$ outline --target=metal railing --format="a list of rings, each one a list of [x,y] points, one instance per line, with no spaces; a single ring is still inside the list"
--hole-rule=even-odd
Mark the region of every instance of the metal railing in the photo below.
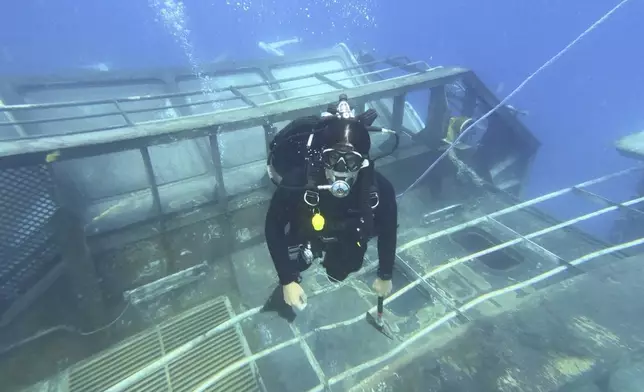
[[[351,81],[357,85],[366,83],[355,83],[361,78],[367,78],[396,70],[422,72],[427,71],[430,67],[423,61],[400,63],[396,65],[374,71],[360,72],[353,74],[349,72],[383,64],[390,64],[394,61],[403,58],[394,58],[326,71],[279,79],[258,83],[244,84],[219,88],[214,87],[205,91],[201,90],[194,91],[109,99],[48,103],[20,104],[0,106],[0,112],[12,113],[14,118],[18,112],[26,112],[47,109],[70,108],[80,108],[88,106],[105,105],[114,105],[117,110],[95,114],[87,114],[72,116],[64,116],[31,120],[17,120],[0,122],[0,128],[4,126],[18,126],[38,124],[45,124],[76,120],[84,120],[103,117],[118,116],[122,118],[126,125],[130,126],[136,123],[130,119],[131,114],[154,112],[170,109],[192,108],[196,106],[209,105],[216,107],[226,102],[242,100],[246,105],[253,107],[259,106],[251,98],[270,97],[278,93],[282,93],[328,85],[338,90],[348,88],[338,83],[345,81]],[[168,106],[136,109],[124,109],[122,104],[137,102],[167,100],[173,98],[190,98],[192,97],[208,97],[197,102],[188,102],[180,104],[172,103]],[[276,85],[303,80],[316,78],[318,82],[296,87],[284,88],[273,88]],[[267,91],[251,94],[244,94],[241,90],[266,86]],[[71,133],[65,135],[113,129],[121,126],[93,128]],[[231,97],[212,98],[208,96],[228,92],[233,93]],[[326,76],[339,73],[349,73],[348,76],[331,79]],[[22,138],[4,139],[2,142],[23,139]]]
[[[232,91],[234,97],[219,99],[207,99],[205,103],[213,103],[236,99],[252,103],[252,98],[267,95],[277,96],[281,93],[303,88],[331,86],[334,91],[273,100],[259,105],[255,104],[194,116],[184,116],[176,120],[147,121],[136,123],[130,116],[134,113],[159,110],[159,108],[128,110],[122,107],[124,103],[201,95],[202,91],[93,101],[0,106],[0,111],[12,113],[12,119],[18,111],[37,111],[45,109],[77,107],[101,104],[115,104],[118,110],[112,112],[79,116],[62,115],[56,118],[3,122],[0,126],[21,126],[27,124],[59,123],[79,119],[85,120],[103,116],[119,115],[126,126],[117,125],[58,135],[31,136],[12,140],[0,140],[0,168],[18,166],[47,164],[72,159],[135,149],[140,151],[147,179],[146,188],[151,192],[153,203],[152,208],[160,223],[163,215],[159,186],[148,146],[173,142],[184,139],[208,138],[211,158],[214,165],[213,176],[217,184],[214,203],[225,204],[229,197],[224,180],[221,152],[219,148],[219,133],[244,127],[263,126],[266,146],[273,136],[273,124],[281,120],[294,119],[299,115],[317,110],[336,100],[339,92],[344,92],[360,103],[389,96],[397,97],[394,101],[395,122],[401,124],[392,124],[392,129],[402,128],[402,104],[405,90],[421,87],[425,83],[445,83],[468,71],[457,69],[438,69],[433,73],[424,62],[411,62],[401,57],[365,63],[318,73],[222,88],[216,92]],[[404,76],[370,82],[370,76],[383,74],[390,71],[415,72]],[[305,80],[314,77],[319,82],[292,88],[276,88],[282,83]],[[244,95],[238,90],[270,85],[270,90],[255,94]],[[334,82],[352,80],[355,87],[341,89]],[[169,109],[193,106],[196,104],[171,102]],[[332,81],[326,75],[342,73],[349,75]],[[384,69],[376,70],[370,68],[384,65]],[[237,127],[230,126],[235,119]]]

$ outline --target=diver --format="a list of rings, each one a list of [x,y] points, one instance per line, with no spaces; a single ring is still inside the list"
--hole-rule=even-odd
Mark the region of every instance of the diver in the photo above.
[[[266,217],[265,230],[267,245],[282,287],[284,302],[289,306],[302,309],[306,304],[306,296],[301,286],[301,273],[311,266],[315,259],[323,258],[322,264],[331,282],[340,282],[362,267],[368,240],[377,237],[379,264],[373,290],[382,298],[392,291],[392,278],[397,236],[397,206],[395,192],[392,183],[374,168],[374,162],[369,155],[371,144],[370,132],[389,132],[396,136],[395,132],[370,126],[378,115],[371,109],[356,117],[345,96],[341,95],[339,104],[331,104],[323,115],[299,118],[289,124],[277,134],[271,146],[268,162],[269,176],[278,187],[271,200]]]

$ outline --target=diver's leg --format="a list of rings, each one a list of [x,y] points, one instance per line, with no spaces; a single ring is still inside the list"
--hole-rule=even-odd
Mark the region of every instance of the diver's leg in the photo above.
[[[323,265],[326,269],[327,275],[331,281],[336,282],[344,281],[350,273],[359,271],[362,266],[367,245],[359,246],[355,243],[347,242],[339,242],[328,247],[324,258]]]

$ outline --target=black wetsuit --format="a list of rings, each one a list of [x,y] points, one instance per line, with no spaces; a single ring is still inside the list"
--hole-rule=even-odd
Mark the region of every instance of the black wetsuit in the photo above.
[[[350,273],[358,271],[362,266],[367,246],[366,241],[359,246],[356,229],[360,224],[359,199],[360,175],[348,196],[344,198],[336,198],[327,191],[319,191],[319,203],[316,208],[325,219],[325,229],[321,232],[315,232],[312,228],[311,219],[314,213],[311,208],[303,201],[304,191],[296,191],[279,188],[272,197],[265,222],[265,232],[267,244],[281,284],[285,285],[294,282],[298,282],[303,267],[289,258],[288,247],[310,241],[322,247],[325,252],[323,265],[329,277],[338,281],[344,280]],[[397,230],[397,207],[395,193],[392,183],[375,170],[374,177],[377,188],[379,203],[373,208],[374,218],[374,229],[370,237],[377,237],[379,262],[378,277],[384,280],[391,279],[395,257]],[[320,236],[337,238],[336,242],[319,243]]]

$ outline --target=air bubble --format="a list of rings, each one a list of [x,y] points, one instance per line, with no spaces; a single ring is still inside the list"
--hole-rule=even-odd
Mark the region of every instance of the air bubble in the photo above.
[[[149,0],[150,7],[156,12],[157,16],[155,20],[159,21],[174,38],[176,42],[180,45],[190,65],[193,74],[200,80],[201,90],[206,99],[212,99],[215,92],[214,86],[214,82],[209,76],[204,74],[196,58],[193,45],[190,38],[191,31],[187,28],[188,19],[186,15],[184,3],[182,1],[170,0]],[[215,111],[221,108],[221,103],[213,102],[212,107]]]

